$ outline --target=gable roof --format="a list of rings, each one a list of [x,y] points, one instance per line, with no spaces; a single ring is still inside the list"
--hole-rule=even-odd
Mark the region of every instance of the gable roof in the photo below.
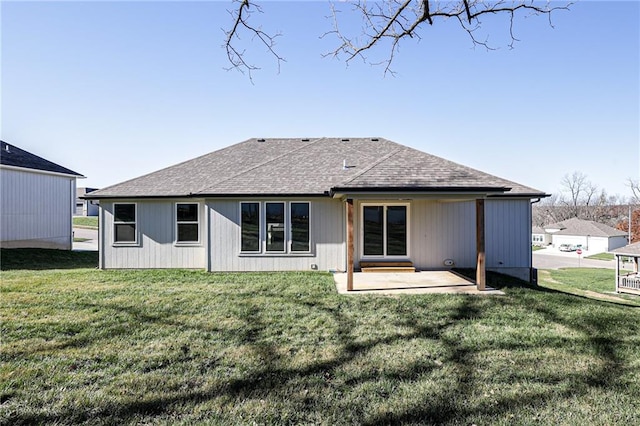
[[[126,198],[145,197],[283,195],[328,195],[336,191],[416,191],[489,192],[511,196],[536,197],[547,196],[543,192],[401,145],[383,138],[258,139],[254,138],[119,184],[108,187],[86,195],[86,198]]]
[[[533,226],[532,229],[532,234],[545,234],[545,230],[542,228],[538,226]]]
[[[63,174],[80,177],[84,177],[83,175],[24,150],[19,148],[15,145],[0,141],[1,148],[0,155],[0,165],[17,167],[48,172]]]
[[[545,229],[560,229],[560,231],[554,233],[554,235],[572,235],[598,237],[605,237],[626,236],[627,233],[604,224],[592,221],[583,220],[578,218],[573,218],[551,225],[545,226]]]

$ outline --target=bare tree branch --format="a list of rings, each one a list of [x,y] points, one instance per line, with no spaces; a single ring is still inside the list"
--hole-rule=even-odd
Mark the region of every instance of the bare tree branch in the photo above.
[[[444,21],[453,18],[468,35],[473,45],[493,50],[486,37],[483,41],[476,35],[476,31],[481,28],[482,18],[486,15],[506,15],[509,23],[510,49],[519,41],[514,34],[514,22],[516,14],[527,13],[534,15],[546,15],[552,28],[551,16],[554,11],[567,10],[572,3],[568,2],[556,6],[536,0],[458,0],[447,2],[428,0],[382,0],[376,1],[356,0],[345,4],[350,5],[353,12],[362,17],[362,27],[352,35],[339,24],[339,15],[342,10],[331,1],[330,5],[332,29],[320,37],[335,36],[338,41],[337,47],[323,55],[337,58],[344,57],[347,64],[356,57],[361,58],[364,62],[384,66],[384,73],[393,73],[391,66],[402,40],[409,38],[421,38],[420,34],[425,24],[434,25],[437,20]],[[234,11],[229,12],[234,18],[232,29],[225,32],[227,57],[233,68],[250,73],[259,68],[245,60],[245,51],[236,47],[241,33],[248,32],[253,38],[257,38],[275,58],[279,68],[284,59],[275,51],[275,40],[281,33],[269,34],[263,31],[261,27],[252,25],[248,20],[254,10],[262,12],[256,0],[233,0],[237,7]],[[372,48],[379,46],[388,40],[389,52],[380,62],[370,62],[366,56]]]
[[[633,196],[633,201],[636,203],[640,203],[640,179],[636,180],[632,179],[634,178],[629,178],[627,182],[627,186],[631,189]]]
[[[486,40],[482,41],[474,34],[480,26],[482,15],[508,15],[509,22],[510,48],[518,41],[514,34],[514,20],[517,12],[528,12],[534,15],[547,15],[551,26],[551,14],[558,10],[568,10],[571,3],[559,6],[552,6],[548,3],[541,5],[531,0],[509,2],[504,0],[495,1],[473,0],[465,0],[454,2],[434,2],[437,6],[435,10],[431,10],[429,0],[388,0],[381,2],[368,3],[364,0],[358,0],[353,9],[366,16],[377,18],[376,9],[381,8],[380,3],[389,8],[393,12],[386,17],[374,21],[369,27],[375,30],[372,35],[363,30],[364,37],[362,41],[348,35],[338,28],[337,15],[333,12],[333,21],[334,29],[324,35],[334,34],[339,40],[339,46],[327,55],[337,57],[344,53],[348,64],[354,57],[360,57],[366,61],[365,53],[372,48],[380,44],[382,40],[387,39],[391,41],[390,53],[385,61],[379,62],[385,64],[385,72],[389,71],[401,40],[414,37],[421,28],[422,24],[426,22],[432,26],[437,18],[443,20],[454,18],[468,35],[473,45],[481,46],[490,50],[495,50]]]
[[[226,37],[225,47],[228,59],[232,66],[230,69],[236,69],[243,73],[247,72],[251,81],[252,79],[252,71],[261,69],[245,60],[245,50],[240,51],[236,47],[236,40],[240,40],[240,31],[247,31],[254,40],[258,39],[276,59],[279,73],[281,62],[287,62],[275,50],[276,38],[281,36],[281,33],[269,34],[262,30],[262,26],[254,26],[248,22],[253,12],[251,8],[263,14],[261,7],[255,1],[249,0],[233,0],[239,5],[236,11],[228,11],[234,18],[234,23],[232,29],[228,31],[224,30]]]

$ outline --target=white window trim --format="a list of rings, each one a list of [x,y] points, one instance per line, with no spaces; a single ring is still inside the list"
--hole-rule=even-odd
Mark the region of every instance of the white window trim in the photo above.
[[[409,259],[411,250],[410,238],[411,234],[411,213],[411,203],[405,202],[368,202],[360,204],[360,222],[359,226],[360,246],[360,257],[363,259],[383,259],[387,260],[398,259]],[[407,251],[406,255],[386,255],[387,245],[387,219],[386,206],[406,206],[406,241]],[[364,255],[364,206],[383,206],[383,255]]]
[[[286,254],[288,249],[288,243],[287,238],[289,231],[289,220],[287,212],[289,206],[288,202],[276,200],[270,200],[264,201],[263,210],[264,212],[261,225],[263,225],[261,231],[264,234],[262,240],[263,252],[266,254]],[[283,243],[283,251],[271,250],[267,250],[267,238],[268,234],[267,225],[267,204],[282,204],[284,217],[283,228],[284,226],[283,235],[285,240]]]
[[[173,209],[174,217],[174,246],[201,246],[201,237],[202,233],[201,231],[202,227],[201,223],[202,209],[200,202],[179,201],[174,203],[174,211]],[[198,241],[178,241],[178,224],[198,224]],[[177,211],[179,204],[195,204],[197,207],[197,221],[184,221],[178,222]]]
[[[140,244],[139,240],[138,213],[138,203],[134,202],[115,202],[111,205],[113,206],[112,237],[112,246],[139,246]],[[127,224],[135,224],[135,241],[125,241],[121,242],[115,240],[116,236],[116,225]],[[135,221],[133,222],[116,222],[116,205],[135,205]]]
[[[289,227],[288,249],[289,253],[296,255],[301,254],[299,255],[309,254],[311,253],[312,241],[311,223],[312,223],[311,219],[312,215],[311,210],[311,202],[307,201],[288,201],[289,221],[288,223]],[[293,227],[291,221],[291,203],[304,204],[308,204],[308,212],[309,220],[308,218],[309,234],[309,238],[308,243],[309,249],[305,251],[293,251],[292,247],[293,243]]]
[[[239,256],[246,257],[244,256],[275,257],[281,256],[294,257],[304,257],[313,256],[313,241],[311,221],[311,214],[312,206],[310,201],[303,200],[299,201],[293,200],[286,201],[278,200],[263,200],[259,201],[239,201],[238,222],[238,232]],[[266,203],[280,203],[284,204],[284,210],[285,242],[283,251],[266,251],[267,230],[266,217]],[[309,251],[291,251],[292,239],[292,229],[290,221],[291,215],[291,203],[306,203],[309,207]],[[259,236],[260,242],[258,251],[242,251],[242,204],[255,203],[256,202],[259,206]]]
[[[262,220],[263,215],[262,208],[262,203],[259,201],[240,201],[239,204],[239,222],[238,220],[239,227],[239,231],[238,240],[239,244],[240,254],[262,254],[263,239],[262,232]],[[259,242],[258,246],[258,250],[254,251],[250,251],[242,250],[242,204],[258,204],[258,223],[259,229],[258,236]]]

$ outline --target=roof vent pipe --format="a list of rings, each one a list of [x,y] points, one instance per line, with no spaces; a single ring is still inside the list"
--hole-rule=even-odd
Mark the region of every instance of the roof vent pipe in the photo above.
[[[9,144],[6,144],[5,146],[5,150],[6,152],[10,152],[10,149]]]
[[[345,158],[343,161],[343,170],[347,170],[348,168],[347,164],[347,160]]]

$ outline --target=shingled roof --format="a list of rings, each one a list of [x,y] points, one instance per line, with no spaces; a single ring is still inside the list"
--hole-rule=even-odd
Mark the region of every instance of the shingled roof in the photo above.
[[[87,194],[85,198],[125,198],[148,197],[277,195],[328,195],[335,191],[417,191],[488,192],[509,196],[542,197],[543,192],[401,145],[383,138],[355,138],[259,139],[254,138],[161,170]]]
[[[545,226],[545,229],[560,229],[560,231],[554,233],[554,235],[563,235],[601,237],[627,236],[627,233],[604,224],[592,221],[584,220],[577,218],[573,218],[551,225]]]
[[[628,256],[636,256],[640,257],[640,242],[635,242],[637,243],[630,244],[626,246],[612,250],[609,252],[611,253]]]
[[[0,141],[1,148],[0,155],[0,164],[3,165],[50,172],[70,175],[80,177],[84,177],[83,175],[24,150],[19,148],[15,145]]]

